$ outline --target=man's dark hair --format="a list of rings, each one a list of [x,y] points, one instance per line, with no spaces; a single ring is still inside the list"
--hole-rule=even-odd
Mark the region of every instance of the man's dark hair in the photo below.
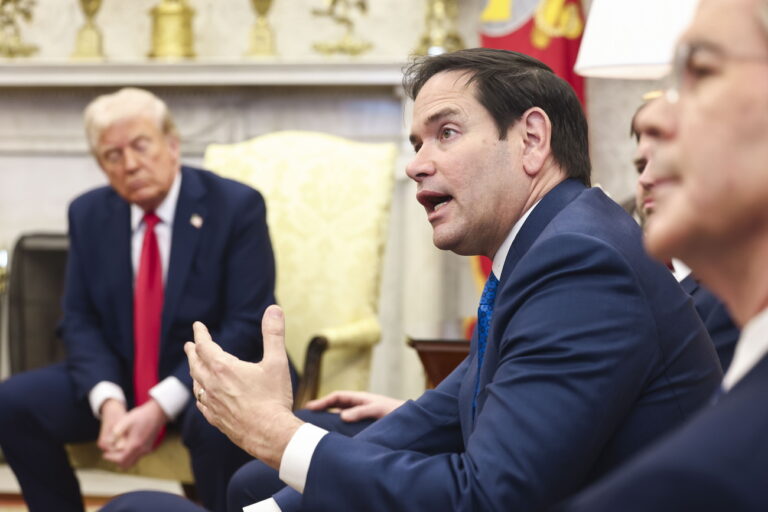
[[[419,59],[410,64],[404,71],[403,86],[410,98],[414,100],[427,81],[436,74],[446,71],[467,71],[470,84],[475,83],[477,100],[493,116],[501,141],[506,138],[507,129],[519,120],[524,112],[533,107],[539,107],[547,113],[552,125],[551,147],[554,160],[565,172],[568,177],[576,179],[589,186],[591,170],[589,152],[587,124],[582,107],[575,93],[569,84],[555,75],[550,68],[538,60],[523,54],[510,51],[480,48],[473,48]]]

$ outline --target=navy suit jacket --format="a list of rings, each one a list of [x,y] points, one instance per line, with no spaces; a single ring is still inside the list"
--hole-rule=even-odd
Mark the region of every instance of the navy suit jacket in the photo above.
[[[477,341],[473,337],[469,357],[435,389],[397,409],[352,439],[331,432],[322,439],[314,452],[303,497],[287,489],[275,496],[283,512],[292,510],[325,511],[347,510],[386,511],[450,510],[454,511],[537,510],[559,501],[610,469],[683,420],[706,401],[720,382],[721,372],[714,349],[688,297],[665,267],[649,259],[643,249],[639,227],[625,212],[598,189],[590,189],[568,179],[549,192],[533,210],[510,248],[500,280],[480,380],[476,417],[472,417],[472,400],[477,373]]]
[[[740,330],[733,322],[724,304],[695,278],[693,274],[689,274],[680,284],[683,288],[693,299],[694,305],[708,332],[717,352],[724,374],[728,369],[733,357],[734,350],[740,334]]]
[[[197,320],[204,322],[225,350],[243,359],[256,360],[262,356],[261,318],[266,307],[274,302],[275,266],[266,221],[265,204],[260,194],[251,188],[206,171],[183,167],[181,185],[174,219],[169,264],[165,285],[159,369],[159,380],[172,375],[191,388],[191,377],[182,344],[193,339],[192,323]],[[67,363],[79,397],[84,397],[99,381],[111,381],[121,386],[132,404],[133,338],[133,274],[131,260],[130,206],[111,187],[101,187],[84,194],[73,201],[69,209],[69,228],[70,244],[60,334],[67,347]],[[189,221],[194,214],[204,220],[198,228]]]
[[[709,512],[733,511],[746,512],[763,512],[768,510],[768,443],[765,436],[768,431],[768,408],[765,403],[766,391],[768,387],[768,356],[765,357],[727,393],[721,396],[715,405],[702,411],[684,426],[599,483],[585,491],[559,509],[576,512],[620,511],[625,512]]]

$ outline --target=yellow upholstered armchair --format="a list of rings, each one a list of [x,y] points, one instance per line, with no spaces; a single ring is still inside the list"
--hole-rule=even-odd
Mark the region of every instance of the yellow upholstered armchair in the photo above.
[[[228,145],[210,144],[205,154],[205,167],[223,176],[247,183],[263,193],[267,206],[267,219],[277,264],[277,299],[286,312],[286,343],[288,352],[294,363],[304,362],[295,408],[300,407],[305,401],[335,389],[366,389],[368,384],[372,346],[379,341],[381,330],[377,315],[379,287],[393,183],[396,148],[394,144],[360,143],[322,133],[287,131],[264,135],[245,142]]]

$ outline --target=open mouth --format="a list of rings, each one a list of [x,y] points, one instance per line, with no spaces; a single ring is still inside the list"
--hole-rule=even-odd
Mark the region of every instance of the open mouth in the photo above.
[[[452,196],[428,191],[422,191],[417,194],[417,200],[424,206],[428,213],[437,212],[452,200]]]

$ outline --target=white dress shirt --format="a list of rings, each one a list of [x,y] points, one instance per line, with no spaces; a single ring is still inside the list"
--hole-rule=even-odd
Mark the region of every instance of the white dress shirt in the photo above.
[[[294,434],[286,447],[282,457],[279,472],[279,478],[286,484],[299,492],[303,493],[312,457],[318,444],[328,431],[313,425],[304,423]],[[492,264],[492,270],[495,276],[500,280],[507,255],[515,238],[521,229],[530,214],[540,201],[537,201],[530,209],[525,212],[512,228],[494,256]],[[274,499],[270,498],[243,508],[243,512],[282,512]]]
[[[728,392],[768,353],[768,309],[765,309],[750,320],[743,328],[735,349],[732,362],[722,382],[723,391]]]
[[[686,264],[681,261],[677,259],[673,258],[672,263],[673,270],[672,271],[674,276],[678,282],[682,282],[686,277],[691,274],[691,270]]]
[[[181,173],[178,172],[167,195],[155,212],[161,221],[154,227],[160,251],[164,285],[167,277],[170,256],[173,221],[178,199],[181,182]],[[156,400],[168,418],[173,419],[180,413],[190,397],[189,390],[175,377],[169,376],[149,390],[150,396]],[[134,279],[137,274],[146,226],[143,220],[144,212],[140,207],[132,204],[130,208],[131,216],[131,257]],[[125,404],[126,400],[123,390],[115,383],[107,381],[100,381],[89,393],[89,402],[95,417],[100,418],[99,410],[107,399],[113,398]]]

